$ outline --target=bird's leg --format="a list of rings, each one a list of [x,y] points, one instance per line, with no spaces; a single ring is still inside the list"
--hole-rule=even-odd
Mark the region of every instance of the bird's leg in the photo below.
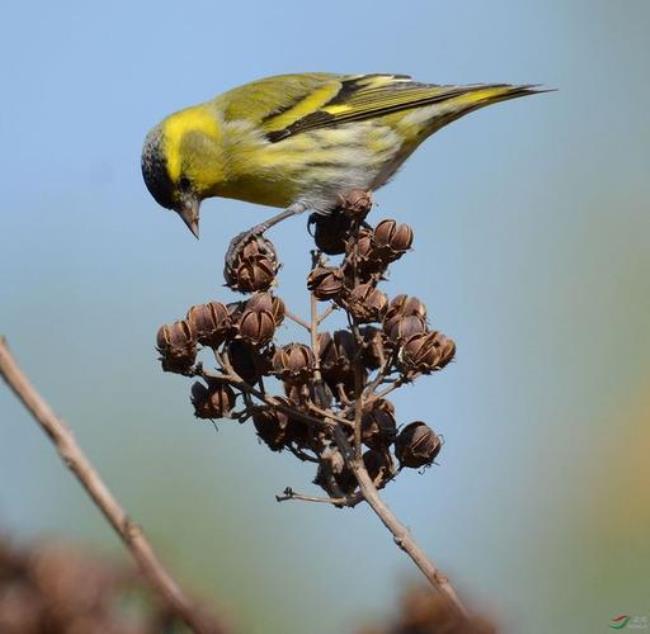
[[[227,266],[232,266],[241,250],[251,237],[263,235],[267,230],[286,219],[304,212],[308,207],[303,203],[294,203],[280,213],[270,218],[266,221],[260,224],[256,225],[250,229],[239,234],[232,239],[230,243],[225,257]]]

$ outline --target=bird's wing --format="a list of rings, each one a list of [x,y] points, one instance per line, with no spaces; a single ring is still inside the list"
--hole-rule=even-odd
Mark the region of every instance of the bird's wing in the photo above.
[[[270,141],[275,142],[305,131],[356,121],[371,119],[407,110],[443,102],[456,98],[459,111],[465,112],[490,102],[531,93],[531,86],[512,86],[504,84],[454,86],[425,84],[413,81],[407,75],[393,75],[375,74],[356,76],[329,76],[302,96],[296,95],[291,103],[285,102],[282,108],[268,113],[263,120],[263,126]]]
[[[274,125],[282,127],[322,107],[340,91],[342,76],[323,73],[304,73],[283,75],[265,78],[235,88],[217,97],[215,103],[227,121],[247,120],[268,130]]]
[[[427,84],[416,82],[406,75],[377,74],[361,75],[340,75],[321,73],[307,73],[266,78],[235,89],[217,99],[227,120],[246,119],[261,127],[269,141],[277,142],[305,131],[356,121],[366,120],[447,101],[454,104],[453,112],[446,114],[449,120],[483,105],[536,92],[534,85],[514,86],[506,84],[477,84],[460,86]]]

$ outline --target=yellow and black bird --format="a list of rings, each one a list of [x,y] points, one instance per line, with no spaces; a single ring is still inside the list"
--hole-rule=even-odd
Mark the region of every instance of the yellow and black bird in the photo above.
[[[307,210],[325,214],[336,207],[339,197],[354,189],[373,191],[388,182],[402,164],[426,138],[447,124],[479,108],[502,101],[542,92],[532,85],[480,84],[459,86],[426,84],[413,81],[409,76],[388,74],[342,75],[320,73],[282,75],[263,79],[233,89],[211,100],[170,115],[148,133],[142,155],[142,171],[147,188],[159,204],[178,213],[195,237],[199,236],[199,208],[202,200],[211,197],[232,198],[284,209],[282,213],[253,228],[250,232],[260,233],[285,218]]]

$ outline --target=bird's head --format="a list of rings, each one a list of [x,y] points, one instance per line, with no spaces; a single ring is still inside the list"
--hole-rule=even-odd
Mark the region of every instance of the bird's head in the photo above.
[[[144,181],[150,193],[161,206],[174,211],[178,214],[195,237],[199,238],[199,213],[201,201],[205,198],[213,195],[223,178],[224,173],[218,123],[212,112],[201,106],[192,108],[173,114],[150,131],[146,137],[142,153],[141,164]]]

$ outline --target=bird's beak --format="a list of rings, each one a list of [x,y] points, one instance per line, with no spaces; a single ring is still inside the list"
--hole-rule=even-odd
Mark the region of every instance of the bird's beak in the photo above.
[[[198,239],[199,237],[199,212],[200,202],[196,197],[192,196],[193,197],[188,197],[184,200],[180,209],[178,212],[183,221],[194,236]]]

